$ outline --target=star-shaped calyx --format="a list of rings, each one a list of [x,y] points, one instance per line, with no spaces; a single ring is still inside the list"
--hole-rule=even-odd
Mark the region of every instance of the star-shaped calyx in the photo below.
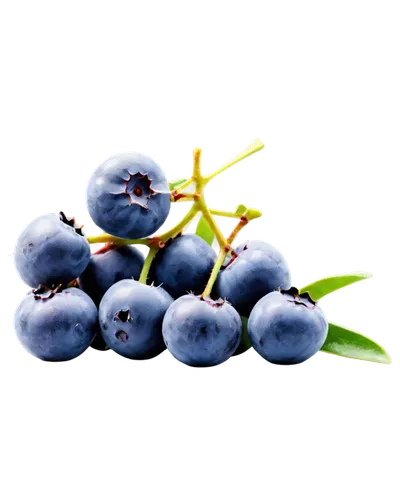
[[[296,287],[292,287],[287,290],[279,290],[285,297],[289,302],[293,302],[296,304],[301,305],[308,308],[314,309],[317,302],[313,300],[308,292],[300,293]]]
[[[39,300],[46,301],[54,297],[55,296],[57,292],[61,291],[62,287],[61,283],[60,285],[55,286],[51,287],[50,288],[40,284],[39,288],[31,290],[33,295],[35,300]]]
[[[152,181],[146,174],[139,172],[135,174],[129,174],[130,176],[129,180],[125,183],[126,185],[125,192],[129,197],[130,205],[135,204],[140,205],[143,209],[148,209],[148,200],[157,192],[151,187]]]
[[[62,210],[59,214],[60,218],[61,221],[75,230],[75,232],[81,236],[85,236],[82,230],[83,226],[83,225],[80,226],[76,224],[75,218],[73,217],[68,218]]]

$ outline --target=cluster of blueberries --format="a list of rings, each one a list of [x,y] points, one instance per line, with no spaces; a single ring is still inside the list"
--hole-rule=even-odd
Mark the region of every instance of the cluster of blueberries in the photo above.
[[[218,257],[212,247],[197,234],[181,234],[171,239],[157,252],[144,283],[139,280],[145,262],[142,254],[133,244],[124,244],[123,239],[145,238],[157,231],[169,215],[171,199],[169,185],[161,168],[147,156],[136,153],[127,153],[110,157],[94,173],[88,185],[87,204],[90,215],[97,225],[111,235],[122,239],[107,244],[93,255],[80,226],[63,213],[42,215],[30,223],[19,237],[15,251],[15,263],[20,276],[33,290],[24,297],[15,314],[16,333],[23,346],[33,355],[46,361],[64,361],[77,357],[90,346],[99,350],[112,350],[130,359],[149,359],[168,349],[176,359],[188,365],[201,367],[217,365],[253,346],[258,353],[270,362],[284,364],[302,363],[320,350],[327,336],[328,323],[322,311],[308,294],[301,294],[291,284],[290,273],[286,262],[280,252],[268,243],[252,240],[240,245],[225,259],[210,296],[202,294]]]

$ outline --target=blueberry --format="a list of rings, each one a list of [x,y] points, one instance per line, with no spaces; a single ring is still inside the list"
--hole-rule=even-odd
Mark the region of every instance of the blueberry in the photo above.
[[[75,220],[67,218],[61,211],[60,214],[49,214],[43,215],[34,220],[24,229],[17,242],[14,255],[16,268],[23,281],[33,288],[42,285],[50,287],[54,285],[65,284],[75,279],[84,271],[90,260],[90,246],[83,234],[81,228],[75,224]]]
[[[206,285],[209,278],[216,259],[216,253],[203,239],[196,235],[192,234],[187,234],[173,239],[166,247],[158,252],[151,268],[151,277],[156,285],[161,285],[173,298],[177,298],[189,292],[196,294],[201,294]]]
[[[29,293],[22,301],[17,309],[15,316],[15,326],[18,338],[27,351],[38,358],[47,361],[64,361],[72,359],[83,353],[89,346],[93,340],[98,330],[98,317],[97,308],[89,296],[79,289],[75,288],[70,288],[59,291],[42,287]]]
[[[175,358],[189,366],[202,367],[214,366],[224,362],[234,353],[240,342],[242,327],[240,316],[231,305],[222,300],[215,301],[211,299],[192,295],[185,295],[176,300],[167,311],[163,323],[163,335],[166,346]]]
[[[96,224],[105,231],[115,236],[123,238],[142,238],[154,233],[164,222],[169,214],[170,206],[170,196],[168,182],[162,170],[150,157],[137,153],[125,153],[110,157],[103,164],[99,166],[90,179],[87,191],[87,204],[90,215]]]
[[[149,359],[158,355],[166,349],[162,335],[162,322],[165,313],[173,301],[171,297],[164,289],[145,285],[131,279],[126,279],[114,284],[105,294],[100,304],[99,313],[99,319],[103,337],[107,345],[117,353],[131,359]]]
[[[130,278],[138,280],[143,266],[144,260],[143,254],[133,246],[128,246],[116,247],[113,245],[107,245],[91,256],[88,266],[79,279],[80,288],[91,297],[97,306],[99,306],[101,299],[109,288],[114,284],[121,280]]]
[[[213,294],[229,301],[241,316],[249,317],[251,310],[262,297],[271,292],[281,288],[285,289],[290,287],[291,281],[288,265],[279,251],[267,243],[255,239],[239,246],[235,251],[236,256],[232,257],[223,270],[219,273]]]
[[[308,359],[320,350],[326,339],[328,330],[328,322],[323,312],[308,294],[300,294],[296,288],[292,287],[292,289],[273,292],[262,298],[253,309],[248,322],[248,331],[250,339],[255,350],[268,361],[278,364],[293,364],[300,363]]]

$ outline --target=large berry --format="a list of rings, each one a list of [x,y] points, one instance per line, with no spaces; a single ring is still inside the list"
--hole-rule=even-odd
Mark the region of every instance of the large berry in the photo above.
[[[153,263],[151,271],[151,277],[154,281],[156,285],[161,285],[172,297],[177,298],[189,292],[196,294],[200,294],[204,289],[209,278],[216,259],[216,253],[203,239],[196,235],[192,234],[187,234],[173,239],[165,248],[159,251]]]
[[[148,359],[158,355],[165,350],[165,346],[162,335],[162,322],[166,311],[173,301],[171,297],[164,289],[145,285],[131,279],[127,279],[118,282],[107,291],[100,304],[99,313],[99,320],[104,340],[109,347],[122,356],[133,359]]]
[[[169,214],[170,206],[170,199],[169,186],[165,176],[159,165],[150,158],[139,153],[125,153],[111,157],[98,167],[90,179],[87,191],[87,203],[90,214],[95,223],[105,231],[115,236],[123,238],[138,238],[145,237],[155,232],[164,222]]]
[[[15,315],[15,326],[18,337],[25,349],[33,355],[45,361],[65,361],[77,357],[87,349],[93,340],[98,330],[98,317],[97,308],[89,296],[79,289],[75,288],[70,288],[57,292],[55,288],[53,290],[42,287],[29,293],[20,304]]]
[[[124,279],[133,279],[138,280],[143,266],[144,260],[143,254],[133,246],[127,246],[117,247],[113,245],[107,245],[91,256],[90,261],[86,269],[79,278],[79,282],[81,289],[87,293],[93,300],[98,307],[102,298],[108,289],[114,284]]]
[[[176,300],[168,310],[163,321],[163,337],[168,349],[176,359],[188,365],[198,367],[205,367],[217,365],[227,360],[235,351],[239,344],[241,338],[242,326],[240,316],[230,304],[221,300],[215,301],[211,299],[192,295],[185,295]]]
[[[262,241],[252,240],[239,246],[235,251],[234,256],[219,274],[215,287],[214,294],[229,301],[241,316],[249,317],[251,310],[262,297],[275,290],[282,288],[289,288],[291,280],[288,265],[280,252],[271,245]]]
[[[49,214],[43,215],[34,220],[24,229],[17,242],[15,250],[15,261],[16,267],[23,281],[32,287],[43,285],[50,287],[54,285],[66,284],[76,278],[84,271],[90,260],[90,247],[82,232],[81,227],[76,225],[74,219],[68,219],[63,212],[59,214]]]
[[[248,333],[254,349],[263,357],[272,363],[283,364],[293,364],[300,363],[308,359],[320,350],[326,339],[328,330],[328,323],[323,312],[308,294],[301,294],[293,287],[286,291],[272,292],[260,300],[253,309],[248,322]]]

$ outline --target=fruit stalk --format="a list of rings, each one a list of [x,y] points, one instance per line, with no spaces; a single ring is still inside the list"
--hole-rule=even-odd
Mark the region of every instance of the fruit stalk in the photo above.
[[[145,284],[146,284],[148,275],[151,265],[152,262],[158,250],[157,246],[152,246],[150,249],[148,254],[146,258],[140,275],[139,282]]]
[[[203,293],[201,297],[209,297],[220,270],[227,256],[231,249],[231,246],[234,240],[242,228],[249,223],[249,221],[253,219],[261,216],[261,212],[255,209],[248,209],[241,217],[240,215],[240,220],[233,230],[230,235],[225,241],[225,245],[220,246],[220,250],[219,255],[211,273],[209,280]]]

